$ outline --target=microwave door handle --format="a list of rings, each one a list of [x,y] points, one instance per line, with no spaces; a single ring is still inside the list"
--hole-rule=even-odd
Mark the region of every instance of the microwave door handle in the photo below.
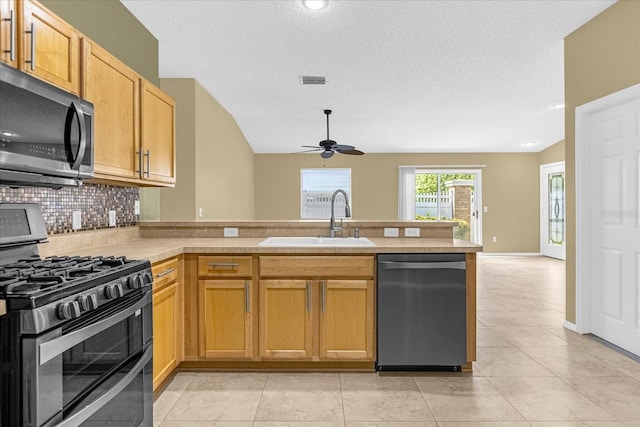
[[[142,299],[126,309],[112,316],[73,332],[43,343],[39,345],[40,355],[40,359],[39,363],[41,366],[67,350],[97,334],[120,322],[133,314],[138,310],[147,305],[151,304],[151,294],[149,291]]]
[[[79,130],[80,142],[78,152],[72,167],[73,170],[79,170],[82,163],[84,159],[86,147],[87,140],[86,139],[86,127],[84,117],[84,112],[82,106],[76,102],[72,102],[71,107],[73,110],[78,122]],[[71,138],[71,127],[69,127],[69,141]]]
[[[152,346],[149,346],[145,351],[140,359],[136,364],[120,381],[98,398],[89,404],[85,406],[78,412],[73,414],[68,418],[56,426],[61,427],[74,427],[79,426],[126,388],[136,377],[144,367],[152,358]]]

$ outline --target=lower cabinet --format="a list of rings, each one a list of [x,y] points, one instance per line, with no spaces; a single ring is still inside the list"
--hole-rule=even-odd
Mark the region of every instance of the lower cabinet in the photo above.
[[[259,336],[260,350],[259,355],[262,359],[277,360],[366,361],[374,360],[374,259],[370,256],[260,256],[260,327]]]
[[[215,255],[213,256],[199,256],[197,264],[198,286],[198,354],[200,358],[220,360],[249,359],[254,357],[254,313],[257,309],[255,302],[255,290],[253,284],[253,258],[249,256],[229,256]]]
[[[238,358],[251,358],[253,354],[253,320],[252,315],[253,309],[251,280],[199,280],[199,286],[200,322],[199,329],[201,336],[199,341],[201,355],[207,358],[233,359]]]
[[[260,288],[260,328],[259,337],[260,349],[259,356],[264,359],[311,359],[313,355],[313,329],[314,323],[312,305],[312,282],[303,280],[288,280],[261,280],[259,284]]]
[[[321,290],[319,329],[320,327],[320,358],[334,360],[374,360],[373,338],[374,334],[374,284],[372,280],[326,280],[320,282]]]
[[[153,289],[153,387],[154,391],[165,381],[177,366],[180,361],[182,344],[181,340],[182,322],[181,297],[179,279],[180,275],[179,258],[174,258],[169,260],[153,265],[152,270],[154,278]]]

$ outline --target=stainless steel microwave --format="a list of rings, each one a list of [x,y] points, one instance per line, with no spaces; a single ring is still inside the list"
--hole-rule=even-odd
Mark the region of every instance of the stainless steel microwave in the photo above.
[[[89,102],[0,62],[0,185],[11,186],[33,186],[57,188],[69,185],[80,185],[83,179],[92,177],[94,152],[93,135],[93,105]]]

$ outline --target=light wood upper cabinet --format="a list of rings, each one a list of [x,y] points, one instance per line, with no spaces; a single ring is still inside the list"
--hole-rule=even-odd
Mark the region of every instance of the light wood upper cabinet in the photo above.
[[[374,321],[374,282],[370,280],[324,280],[319,283],[321,287],[320,306],[320,358],[334,360],[371,360],[375,357],[373,353]]]
[[[85,38],[83,42],[83,97],[94,104],[94,165],[96,176],[106,178],[120,177],[134,179],[139,177],[140,159],[135,156],[139,150],[139,94],[140,78],[136,73],[99,46]]]
[[[298,360],[310,360],[313,355],[313,318],[311,282],[303,280],[282,279],[284,280],[260,280],[260,327],[259,336],[260,350],[259,354],[263,359]]]
[[[154,279],[153,290],[153,389],[156,390],[171,374],[181,360],[182,354],[182,320],[179,258],[174,258],[157,264],[152,267],[152,271]]]
[[[16,68],[18,67],[18,22],[19,20],[16,0],[0,0],[0,61],[8,64]]]
[[[36,2],[29,0],[24,0],[19,2],[22,8],[18,39],[21,51],[19,69],[49,82],[63,89],[76,94],[80,94],[80,35],[74,28]]]
[[[142,178],[158,183],[175,184],[175,103],[172,98],[155,86],[143,80],[141,86],[141,154],[143,159],[142,166]]]

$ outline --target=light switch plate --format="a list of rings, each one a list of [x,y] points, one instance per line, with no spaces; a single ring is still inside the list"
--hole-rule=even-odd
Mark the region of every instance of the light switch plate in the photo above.
[[[406,228],[405,227],[404,232],[405,237],[420,237],[420,228]]]
[[[72,229],[76,230],[81,229],[82,225],[81,220],[81,211],[72,211]]]
[[[384,237],[399,237],[399,228],[389,228],[385,227],[384,230]]]
[[[224,230],[224,237],[238,237],[238,228],[232,227],[225,227]]]
[[[115,227],[116,225],[116,211],[114,210],[109,210],[108,213],[108,219],[109,227]]]

